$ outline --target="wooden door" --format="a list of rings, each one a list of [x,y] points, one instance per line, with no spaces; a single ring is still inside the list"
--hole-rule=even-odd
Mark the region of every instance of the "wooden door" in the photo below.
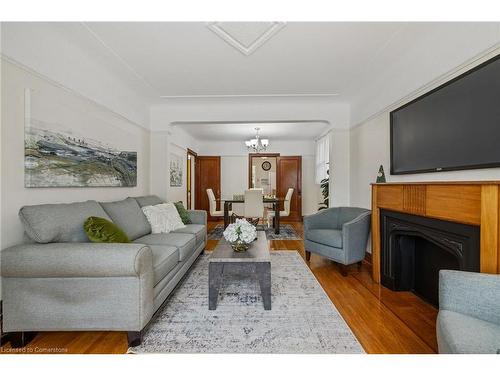
[[[209,213],[209,204],[208,197],[206,190],[208,188],[212,189],[217,199],[220,199],[220,156],[197,156],[195,167],[196,170],[195,181],[196,188],[195,193],[195,209],[205,210]],[[208,214],[208,220],[217,220],[217,218],[213,218]],[[219,204],[217,209],[220,209]]]
[[[302,160],[301,156],[281,156],[277,158],[277,180],[278,198],[284,198],[289,188],[293,188],[294,190],[291,201],[290,216],[283,220],[298,221],[302,221],[302,193],[301,189],[302,167]],[[281,210],[283,210],[284,206],[281,206]]]

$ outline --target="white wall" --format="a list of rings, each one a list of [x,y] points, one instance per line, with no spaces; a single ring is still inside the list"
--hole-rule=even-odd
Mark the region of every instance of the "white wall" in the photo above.
[[[201,155],[248,155],[248,151],[242,140],[237,142],[227,141],[204,141],[198,143],[198,150]],[[273,153],[279,153],[284,156],[297,155],[315,155],[315,141],[282,141],[270,140],[270,146],[266,152]]]
[[[187,194],[186,187],[186,178],[187,150],[188,148],[195,152],[199,153],[198,141],[193,138],[181,129],[163,123],[163,127],[167,129],[166,131],[156,130],[150,132],[151,144],[150,154],[151,158],[151,194],[157,195],[163,199],[169,201],[178,201],[182,200],[185,205],[186,203]],[[183,185],[181,188],[175,187],[170,187],[169,178],[169,170],[170,156],[171,152],[178,154],[183,156],[185,160],[183,174]],[[152,116],[152,122],[156,129],[162,128],[156,124],[162,120]]]
[[[193,122],[208,121],[212,122],[219,121],[229,122],[276,121],[321,120],[329,122],[335,128],[347,128],[350,123],[350,106],[346,103],[342,103],[327,97],[233,97],[231,98],[197,98],[165,99],[164,104],[154,105],[151,109],[151,121],[153,130],[159,126],[163,129],[162,124],[170,124],[176,122]]]
[[[225,198],[234,196],[232,194],[242,194],[248,187],[248,155],[228,156],[221,156],[221,196]],[[315,159],[313,155],[302,155],[302,211],[303,215],[308,215],[317,212],[319,203],[322,200],[319,185],[315,184],[314,173],[314,169]]]
[[[474,59],[474,63],[464,64],[444,77],[430,83],[426,86],[426,90],[421,91],[393,105],[387,110],[355,127],[350,130],[350,199],[351,205],[369,208],[371,204],[371,194],[370,183],[375,182],[380,163],[384,166],[387,182],[412,181],[443,181],[478,180],[500,180],[500,168],[483,169],[420,174],[398,175],[390,176],[390,122],[389,115],[390,111],[449,80],[500,53],[500,48],[495,51],[488,53]]]
[[[349,140],[348,133],[341,131],[350,125],[350,108],[349,104],[339,102],[327,97],[308,97],[304,98],[290,97],[246,98],[241,96],[232,98],[178,99],[168,99],[163,104],[152,106],[151,111],[151,128],[153,132],[165,130],[168,125],[176,122],[217,121],[226,121],[231,122],[320,120],[329,122],[333,130],[332,135],[337,135],[335,139],[331,142],[333,149],[331,156],[337,165],[330,174],[335,182],[335,190],[331,204],[340,205],[349,205]],[[303,175],[314,176],[314,165],[315,145],[314,141],[289,141],[271,140],[271,145],[268,152],[277,152],[283,155],[303,155]],[[194,150],[201,155],[241,156],[249,154],[242,142],[228,142],[198,141]],[[322,199],[318,196],[319,186],[312,183],[303,177],[303,214],[316,212],[318,203]],[[169,129],[179,128],[174,126]]]
[[[366,122],[368,118],[399,101],[410,96],[418,96],[417,93],[428,89],[437,80],[442,79],[458,66],[472,60],[491,49],[498,48],[500,41],[500,24],[496,22],[468,23],[440,22],[436,23],[426,23],[424,31],[418,23],[402,23],[403,30],[395,34],[386,47],[391,48],[396,48],[405,52],[392,57],[389,63],[384,59],[384,51],[366,64],[366,71],[357,73],[366,75],[366,85],[359,88],[359,94],[351,104],[351,124],[355,125]],[[375,76],[372,72],[374,67],[378,68],[378,64],[383,64]],[[415,33],[419,33],[418,38],[411,38]]]
[[[18,217],[18,211],[24,205],[47,203],[81,201],[91,199],[106,201],[149,193],[149,132],[145,129],[123,119],[110,112],[106,112],[101,106],[96,108],[116,133],[116,143],[125,149],[136,150],[138,154],[138,176],[137,187],[127,188],[24,188],[24,125],[25,104],[24,93],[26,88],[33,89],[59,101],[62,99],[73,107],[85,110],[96,105],[87,100],[77,96],[9,62],[3,61],[2,66],[2,133],[2,163],[1,167],[2,181],[2,228],[2,248],[20,243],[22,239],[23,228]],[[80,129],[83,134],[86,129]]]
[[[131,72],[99,43],[84,27],[81,23],[21,22],[3,22],[0,26],[2,30],[1,47],[2,56],[6,57],[53,81],[58,83],[92,100],[105,106],[109,109],[146,128],[149,126],[149,102],[147,88],[143,88],[144,82],[130,82]]]
[[[349,131],[342,129],[333,129],[330,133],[330,161],[329,165],[330,177],[330,184],[329,203],[330,207],[348,206],[350,201],[350,152]]]

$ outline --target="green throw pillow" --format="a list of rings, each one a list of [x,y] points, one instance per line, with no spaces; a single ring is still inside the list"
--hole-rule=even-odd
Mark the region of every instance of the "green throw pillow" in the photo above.
[[[175,202],[174,204],[180,216],[183,223],[184,224],[192,224],[191,220],[190,220],[188,212],[183,205],[182,201],[178,201],[180,202]]]
[[[84,224],[84,229],[88,237],[91,242],[102,243],[131,243],[126,234],[117,225],[110,221],[106,219],[92,216],[87,219]]]

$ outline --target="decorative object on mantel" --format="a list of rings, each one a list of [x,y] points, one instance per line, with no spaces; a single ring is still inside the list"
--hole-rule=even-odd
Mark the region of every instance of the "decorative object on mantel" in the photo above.
[[[329,169],[325,172],[327,173],[327,177],[321,180],[320,186],[323,198],[323,202],[321,202],[318,211],[325,209],[329,207]]]
[[[263,151],[266,151],[269,145],[269,140],[267,139],[261,139],[259,133],[260,129],[261,128],[257,127],[255,129],[256,133],[255,138],[245,141],[245,144],[248,150],[254,152],[259,153]]]
[[[385,174],[383,167],[383,165],[380,165],[379,170],[377,176],[376,183],[386,183],[386,179]]]
[[[257,238],[257,234],[256,227],[251,224],[245,219],[236,219],[236,223],[230,224],[223,233],[225,240],[230,243],[234,251],[239,252],[243,252],[247,250],[252,242]]]
[[[103,139],[113,140],[116,135],[112,125],[105,122],[86,107],[82,109],[74,108],[73,98],[69,98],[71,105],[57,101],[50,96],[34,90],[26,89],[25,94],[25,139],[24,143],[25,153],[24,161],[25,171],[25,188],[54,187],[130,187],[137,186],[137,151],[122,151],[106,143]],[[98,136],[100,141],[89,137],[88,133]],[[85,128],[85,136],[77,131],[81,128]]]

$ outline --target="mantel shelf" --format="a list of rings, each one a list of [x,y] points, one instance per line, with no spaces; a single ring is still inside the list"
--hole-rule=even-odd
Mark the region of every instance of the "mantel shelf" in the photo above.
[[[397,182],[375,183],[371,183],[370,185],[384,186],[387,185],[500,185],[500,180],[490,180],[488,181],[436,181],[414,182]]]

